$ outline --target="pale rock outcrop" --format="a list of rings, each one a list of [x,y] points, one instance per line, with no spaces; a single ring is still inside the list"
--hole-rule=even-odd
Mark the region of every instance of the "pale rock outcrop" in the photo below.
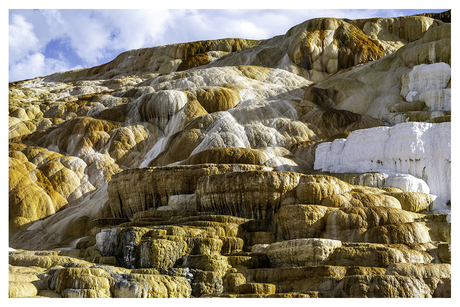
[[[396,175],[385,182],[385,186],[394,186],[409,192],[421,192],[433,194],[437,196],[438,209],[442,209],[444,204],[450,200],[450,165],[451,161],[450,146],[450,123],[431,124],[427,123],[407,123],[397,125],[393,127],[380,127],[360,130],[350,134],[346,139],[338,139],[331,143],[323,143],[318,146],[316,154],[315,168],[333,172],[362,172],[375,171],[393,174],[409,174],[424,181],[410,179],[407,175],[400,176]]]
[[[447,63],[439,62],[441,63],[427,64],[423,64],[412,67],[414,68],[408,73],[404,74],[401,78],[401,94],[407,102],[424,101],[431,110],[450,110],[450,99],[446,100],[440,100],[436,101],[433,99],[437,93],[441,99],[449,91],[448,97],[445,98],[450,98],[450,89],[444,91],[450,81],[451,75],[451,68]]]
[[[336,248],[341,246],[341,242],[336,240],[311,238],[307,239],[297,239],[278,242],[259,247],[255,246],[253,248],[259,253],[267,254],[271,264],[276,267],[285,267],[308,266],[318,265],[327,263],[330,255],[334,250]]]
[[[401,123],[407,121],[451,121],[447,117],[449,112],[442,113],[438,111],[416,112],[411,111],[423,111],[417,104],[407,105],[406,111],[397,111],[391,109],[407,101],[401,96],[401,77],[411,71],[414,66],[424,64],[444,63],[450,65],[451,51],[451,26],[448,22],[428,29],[423,37],[400,48],[395,52],[379,60],[368,63],[349,71],[334,75],[315,85],[315,87],[328,90],[327,98],[334,108],[351,111],[357,113],[364,114],[381,119],[392,124]]]
[[[208,66],[250,65],[281,68],[305,77],[316,82],[321,81],[340,70],[363,62],[367,59],[375,59],[395,52],[400,48],[412,42],[424,37],[425,33],[433,28],[446,25],[440,21],[427,16],[408,16],[393,18],[377,18],[357,20],[341,20],[333,18],[319,18],[307,21],[293,27],[287,31],[285,35],[278,36],[261,42],[249,50],[241,50],[239,54],[231,53],[208,64]],[[356,54],[356,58],[352,58],[351,54]]]
[[[183,277],[179,277],[163,275],[139,274],[131,274],[127,275],[122,275],[117,281],[114,286],[113,294],[115,298],[188,298],[191,294],[191,288],[189,282]]]
[[[128,51],[121,54],[111,62],[96,67],[56,73],[46,77],[46,81],[65,81],[86,78],[90,78],[94,76],[101,78],[112,78],[119,74],[128,73],[132,75],[138,74],[141,78],[146,75],[150,77],[160,74],[169,73],[176,71],[184,70],[205,64],[207,64],[217,57],[218,58],[227,53],[256,46],[261,41],[254,40],[238,39],[230,38],[205,41],[201,41],[160,46],[153,48],[144,48]]]
[[[184,107],[187,102],[187,97],[183,92],[170,90],[160,91],[162,90],[148,94],[142,95],[137,102],[137,107],[141,117],[141,121],[149,121],[153,123],[163,131],[166,127],[171,117]]]
[[[426,32],[431,28],[442,24],[439,20],[421,16],[406,16],[408,17],[384,18],[376,18],[368,20],[357,20],[358,26],[370,37],[379,41],[385,49],[385,55],[393,53],[400,48],[410,42],[415,41],[423,37]]]

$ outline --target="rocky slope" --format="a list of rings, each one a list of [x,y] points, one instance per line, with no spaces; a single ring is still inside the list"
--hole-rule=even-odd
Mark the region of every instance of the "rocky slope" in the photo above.
[[[451,34],[450,11],[437,15],[355,20],[318,18],[294,26],[284,34],[267,40],[224,39],[145,48],[124,52],[106,65],[66,72],[9,83],[9,297],[451,297],[450,245],[451,165],[450,143],[451,77]]]

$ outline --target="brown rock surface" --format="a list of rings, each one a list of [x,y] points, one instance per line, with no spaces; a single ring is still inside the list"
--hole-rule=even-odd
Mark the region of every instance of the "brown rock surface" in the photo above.
[[[372,298],[386,297],[393,298],[422,298],[431,297],[432,289],[420,278],[401,276],[391,276],[387,275],[383,276],[364,276],[358,275],[354,276],[347,276],[343,278],[332,278],[313,289],[328,294],[324,297],[341,298],[351,297],[358,298],[363,298],[367,297]]]
[[[338,19],[328,18],[320,18],[310,20],[290,29],[286,35],[290,41],[288,53],[292,61],[298,65],[308,70],[312,70],[318,74],[325,73],[333,74],[342,69],[350,67],[362,63],[378,59],[384,55],[384,49],[379,42],[370,38],[353,25]]]
[[[431,277],[440,278],[451,278],[451,268],[449,264],[430,264],[408,263],[390,264],[386,269],[386,275],[393,275],[412,276],[422,278],[433,278]]]
[[[247,170],[264,169],[263,167],[252,165],[222,164],[202,164],[204,165],[170,166],[168,167],[131,169],[123,172],[115,176],[110,182],[108,187],[108,191],[113,217],[131,217],[137,212],[145,211],[150,208],[155,208],[168,205],[169,196],[187,194],[194,194],[199,178],[215,174],[230,172],[237,170]],[[133,182],[136,182],[136,189],[133,189]]]
[[[351,207],[334,211],[329,214],[327,218],[327,223],[324,236],[333,239],[337,239],[348,242],[364,242],[387,243],[423,243],[429,240],[428,229],[420,224],[413,225],[414,218],[406,211],[394,208],[378,207],[369,208],[363,207]],[[401,231],[401,237],[397,236]]]
[[[325,239],[307,238],[309,239],[300,239],[288,240],[265,245],[263,248],[255,246],[253,250],[257,249],[257,253],[266,253],[272,266],[279,267],[286,267],[309,266],[324,264],[328,263],[330,254],[337,248],[341,246],[341,241]]]
[[[319,238],[321,235],[326,225],[326,216],[332,210],[326,207],[315,205],[289,205],[281,207],[275,215],[275,223],[277,227],[277,233],[282,240],[288,240],[302,238]]]
[[[285,205],[300,204],[319,204],[324,197],[351,189],[351,186],[334,178],[324,176],[304,175],[299,173],[281,172],[255,171],[251,172],[236,172],[218,175],[214,175],[200,179],[197,188],[197,194],[200,210],[216,212],[244,217],[273,220],[275,214],[279,208]]]
[[[385,245],[381,244],[351,243],[345,244],[344,245],[335,249],[331,256],[330,261],[331,264],[343,266],[355,266],[378,267],[386,267],[391,264],[396,263],[405,263],[409,262],[418,263],[430,263],[433,258],[427,252],[415,250],[398,246]]]

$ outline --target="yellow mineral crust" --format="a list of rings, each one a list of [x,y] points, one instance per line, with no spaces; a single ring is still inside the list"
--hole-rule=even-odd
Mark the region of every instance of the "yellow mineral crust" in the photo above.
[[[25,227],[28,223],[53,214],[70,201],[80,198],[84,194],[95,189],[93,188],[84,172],[86,165],[82,160],[74,157],[67,157],[55,152],[49,151],[43,148],[37,147],[28,147],[18,151],[10,151],[9,184],[9,205],[10,211],[9,213],[11,222],[10,226],[10,230],[14,232]]]
[[[195,91],[196,98],[208,113],[211,113],[219,111],[225,111],[230,109],[236,106],[241,100],[238,92],[234,90],[221,87],[222,88],[216,87],[218,88],[205,88]]]
[[[330,18],[320,18],[310,20],[290,29],[286,35],[285,41],[289,44],[288,54],[292,61],[298,65],[312,72],[312,80],[322,79],[324,74],[332,74],[342,69],[381,58],[384,54],[384,49],[378,41],[369,37],[358,28],[351,24],[341,20]]]

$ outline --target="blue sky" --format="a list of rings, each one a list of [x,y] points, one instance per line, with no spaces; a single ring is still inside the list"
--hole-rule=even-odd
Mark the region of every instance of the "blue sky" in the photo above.
[[[316,17],[359,18],[404,16],[426,12],[441,12],[450,8],[432,9],[266,9],[108,9],[51,9],[46,7],[42,9],[8,9],[9,65],[9,82],[47,75],[54,72],[94,66],[108,62],[126,50],[183,42],[231,37],[237,37],[255,39],[264,39],[283,34],[291,27],[304,21]]]

